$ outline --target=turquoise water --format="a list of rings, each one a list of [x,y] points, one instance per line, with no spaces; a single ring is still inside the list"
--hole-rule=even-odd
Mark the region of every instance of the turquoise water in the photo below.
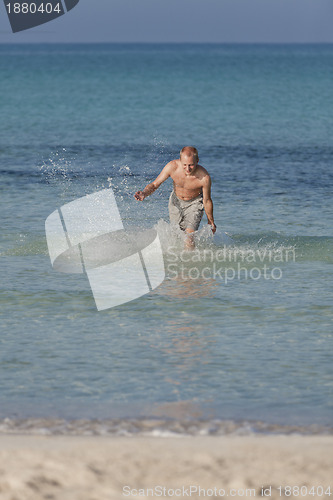
[[[0,45],[0,177],[2,223],[0,250],[1,282],[0,389],[0,425],[35,421],[36,428],[48,426],[52,422],[86,419],[88,428],[97,420],[106,423],[118,418],[116,428],[154,416],[163,430],[182,422],[182,432],[189,432],[184,422],[195,422],[195,429],[227,428],[267,428],[271,425],[332,429],[333,405],[332,363],[333,243],[332,224],[333,46],[133,45]],[[163,243],[166,279],[153,293],[113,309],[97,312],[86,276],[55,273],[49,259],[44,230],[46,216],[65,203],[111,186],[126,228],[156,227]],[[201,238],[191,259],[182,253],[182,246],[168,225],[167,203],[171,187],[170,180],[142,204],[135,201],[132,194],[152,180],[186,143],[198,147],[201,162],[212,175],[215,219],[219,230],[229,232],[235,243],[223,257],[223,247]]]

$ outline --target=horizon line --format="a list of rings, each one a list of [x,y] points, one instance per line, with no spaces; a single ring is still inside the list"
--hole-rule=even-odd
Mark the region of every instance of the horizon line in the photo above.
[[[333,41],[244,41],[240,42],[234,41],[223,41],[219,42],[205,41],[197,42],[199,41],[87,41],[66,41],[68,42],[60,41],[0,41],[0,45],[127,45],[134,45],[132,44],[141,45],[333,45]]]

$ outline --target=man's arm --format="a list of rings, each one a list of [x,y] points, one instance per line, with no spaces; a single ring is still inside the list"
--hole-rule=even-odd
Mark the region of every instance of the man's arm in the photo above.
[[[148,196],[152,194],[163,182],[169,178],[172,172],[173,168],[173,162],[169,162],[163,169],[155,180],[144,188],[143,191],[137,191],[134,196],[137,200],[142,201]]]
[[[211,179],[209,175],[208,175],[204,178],[203,189],[202,188],[203,196],[203,203],[205,212],[208,220],[208,224],[210,224],[213,232],[214,234],[216,231],[216,226],[214,222],[213,209],[213,203],[211,197]]]

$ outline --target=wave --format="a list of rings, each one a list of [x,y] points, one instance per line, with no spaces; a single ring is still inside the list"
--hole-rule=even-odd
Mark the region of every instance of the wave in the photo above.
[[[186,254],[184,252],[185,234],[165,221],[160,219],[154,227],[159,235],[166,263],[175,259],[180,260],[200,263],[215,262],[241,263],[248,264],[274,262],[278,264],[292,262],[314,262],[333,263],[333,236],[310,236],[288,235],[272,232],[266,232],[251,234],[242,233],[232,234],[217,231],[215,237],[207,224],[195,234],[196,245],[195,250]],[[38,255],[47,256],[48,252],[45,235],[27,233],[23,236],[15,233],[6,235],[8,249],[0,251],[0,256],[24,257]],[[126,228],[130,231],[141,235],[143,228],[137,226]]]
[[[214,237],[211,231],[210,226],[206,225],[196,233],[196,249],[187,255],[184,252],[185,234],[161,219],[155,227],[158,231],[166,259],[171,256],[171,261],[176,253],[185,262],[223,262],[234,263],[241,262],[247,264],[272,262],[281,263],[300,261],[317,261],[333,263],[333,237],[327,236],[302,236],[284,235],[273,232],[267,232],[252,234],[241,233],[237,234],[230,234],[218,231]]]
[[[296,434],[301,435],[333,435],[333,428],[315,424],[306,426],[273,424],[260,421],[248,421],[220,420],[216,419],[210,420],[180,420],[151,418],[131,419],[89,420],[88,419],[70,420],[51,418],[37,418],[17,419],[5,418],[0,420],[0,434],[63,435],[126,436],[175,437],[198,436],[251,435],[255,434],[286,435]]]

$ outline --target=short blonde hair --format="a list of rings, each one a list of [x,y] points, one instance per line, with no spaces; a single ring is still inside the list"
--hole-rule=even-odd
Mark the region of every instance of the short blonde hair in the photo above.
[[[180,152],[180,158],[182,154],[188,155],[189,156],[193,155],[197,161],[199,160],[198,151],[195,147],[187,146],[186,146],[182,148]]]

